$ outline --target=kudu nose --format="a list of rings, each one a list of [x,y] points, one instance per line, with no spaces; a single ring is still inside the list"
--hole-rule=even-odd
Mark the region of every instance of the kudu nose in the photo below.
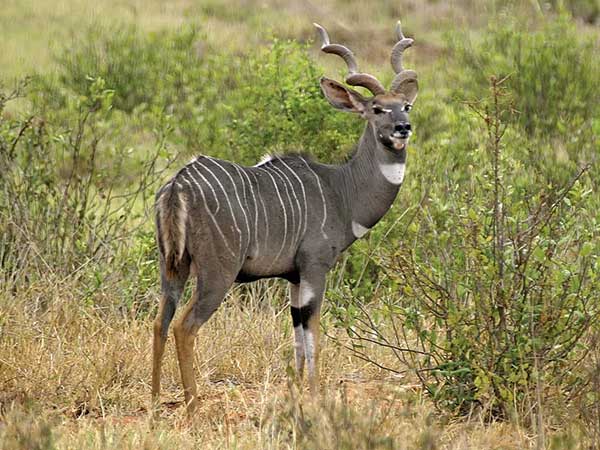
[[[396,123],[394,128],[395,132],[397,132],[403,137],[408,137],[411,131],[411,124],[408,122],[398,122],[400,123]]]

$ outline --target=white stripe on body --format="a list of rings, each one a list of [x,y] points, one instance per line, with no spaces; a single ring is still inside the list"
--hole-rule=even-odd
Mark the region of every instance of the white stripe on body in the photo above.
[[[271,169],[271,171],[282,183],[285,189],[286,196],[290,207],[291,215],[291,232],[292,238],[290,244],[292,248],[294,241],[293,235],[295,234],[296,223],[295,216],[295,209],[292,203],[291,197],[289,193],[289,189],[287,184],[277,169],[271,164],[271,165],[265,168],[265,170]]]
[[[255,173],[254,172],[250,172],[256,183],[258,197],[261,203],[265,221],[266,235],[265,242],[268,242],[269,238],[269,224],[266,207],[260,189],[260,183]]]
[[[287,215],[284,203],[279,190],[277,184],[275,180],[269,171],[262,168],[258,168],[263,172],[267,174],[271,180],[274,186],[282,208],[284,216],[284,234],[282,244],[280,249],[276,256],[267,269],[268,272],[271,268],[279,258],[283,251],[287,237]]]
[[[218,214],[218,213],[220,209],[220,202],[217,195],[215,190],[212,185],[196,167],[192,164],[191,166],[194,170],[210,188],[213,194],[216,204],[216,209],[213,213],[214,215]],[[194,161],[197,162],[197,160]]]
[[[302,232],[302,236],[305,234],[308,220],[307,221],[308,207],[305,189],[303,181],[301,179],[296,173],[282,158],[279,159],[286,168],[293,174],[300,184],[302,191],[304,202],[304,224]]]
[[[303,225],[302,218],[302,207],[294,185],[284,170],[280,168],[276,168],[288,181],[294,197],[296,204],[298,208],[298,228],[296,233],[296,237],[293,245],[297,246],[299,241],[302,234],[302,228],[306,229],[306,208],[305,211],[305,220]],[[278,162],[279,161],[286,167],[298,178],[291,168],[284,162],[282,158],[277,157]]]
[[[199,160],[195,161],[211,174],[213,178],[217,181],[225,197],[231,214],[234,222],[235,229],[237,230],[239,238],[238,241],[238,249],[239,251],[238,256],[241,256],[242,252],[242,232],[238,225],[236,217],[234,212],[229,198],[227,192],[218,177],[207,167]]]
[[[327,235],[324,228],[326,223],[327,217],[327,208],[323,190],[318,176],[306,161],[303,157],[299,157],[299,158],[313,174],[317,182],[318,188],[322,199],[323,207],[323,217],[321,225],[321,231],[324,238],[328,239]]]
[[[298,208],[298,219],[297,223],[298,227],[295,233],[295,239],[291,242],[290,247],[295,247],[299,239],[302,226],[302,221],[301,217],[302,213],[301,207],[292,182],[282,169],[279,168],[272,164],[271,163],[271,167],[283,176],[287,180],[286,187],[286,191],[288,182]],[[290,198],[290,204],[292,211],[294,210],[293,206]]]
[[[242,174],[244,179],[248,182],[252,196],[254,208],[254,230],[255,242],[257,246],[258,251],[260,254],[260,242],[258,236],[258,207],[253,185],[248,174],[244,168],[239,166],[234,163],[236,170],[242,179]],[[245,186],[244,189],[245,192]]]
[[[192,194],[192,198],[195,203],[196,199],[196,195],[192,182],[197,186],[200,190],[200,187],[197,182],[191,176],[189,177],[193,179],[191,183],[184,175],[185,175],[184,170],[186,170],[187,172],[187,167],[183,167],[185,168],[178,174],[181,179],[188,185]]]
[[[233,257],[235,257],[235,253],[233,251],[230,247],[224,234],[220,227],[218,222],[208,207],[208,203],[203,190],[200,184],[196,183],[194,179],[195,184],[198,188],[202,198],[202,202],[206,211],[211,219],[217,231],[221,237],[225,245],[226,249],[230,252]],[[188,179],[182,176],[183,179],[189,186],[192,191],[192,195],[195,202],[196,196],[192,185]]]
[[[247,233],[246,237],[249,245],[250,237],[250,229],[248,217],[245,208],[242,204],[236,184],[233,178],[225,168],[221,165],[219,161],[210,157],[206,157],[211,161],[217,165],[226,175],[230,180],[233,186],[235,195],[237,199],[238,203],[243,214],[246,225]],[[240,255],[242,258],[243,256],[241,253]]]

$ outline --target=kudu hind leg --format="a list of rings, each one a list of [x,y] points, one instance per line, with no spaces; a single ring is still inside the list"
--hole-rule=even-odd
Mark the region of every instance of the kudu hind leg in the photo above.
[[[222,274],[211,274],[211,276],[198,277],[197,286],[193,296],[182,315],[174,325],[174,331],[179,365],[184,391],[185,402],[190,417],[197,408],[197,389],[194,374],[193,362],[194,358],[194,341],[199,328],[212,316],[224,299],[226,293],[233,282],[235,277],[225,280]]]
[[[166,342],[168,334],[168,329],[174,315],[178,301],[182,294],[189,272],[188,270],[184,270],[176,279],[168,280],[165,275],[162,276],[161,283],[162,294],[157,315],[154,322],[153,351],[152,382],[152,399],[153,407],[157,406],[159,402],[160,390],[161,366]]]

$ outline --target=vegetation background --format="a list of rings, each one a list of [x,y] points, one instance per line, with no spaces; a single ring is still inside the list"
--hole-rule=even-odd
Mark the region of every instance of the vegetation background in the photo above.
[[[3,0],[0,15],[0,447],[9,449],[338,448],[390,449],[600,448],[600,270],[599,171],[600,100],[598,92],[600,3],[596,0],[389,1],[187,0],[165,1]],[[393,208],[381,223],[345,255],[329,278],[323,322],[322,397],[314,402],[293,380],[293,351],[285,282],[269,281],[233,288],[225,304],[198,335],[196,362],[202,404],[196,421],[186,421],[172,341],[166,353],[161,417],[153,423],[148,418],[151,326],[159,293],[152,212],[154,191],[194,154],[203,153],[253,165],[266,152],[306,151],[323,162],[343,162],[363,129],[361,119],[333,111],[319,92],[318,79],[324,74],[342,79],[345,67],[335,58],[320,54],[312,22],[324,24],[334,40],[352,47],[363,68],[389,83],[392,73],[388,60],[399,18],[416,44],[406,54],[407,65],[420,73],[420,95],[412,114],[414,127],[405,182]]]

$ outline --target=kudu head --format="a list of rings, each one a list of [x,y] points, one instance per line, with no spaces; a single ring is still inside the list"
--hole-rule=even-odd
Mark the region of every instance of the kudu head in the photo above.
[[[368,98],[336,81],[323,77],[320,82],[323,93],[328,100],[335,108],[345,111],[358,113],[372,125],[378,140],[387,151],[397,152],[405,149],[412,131],[408,114],[416,98],[418,89],[417,75],[414,71],[402,69],[402,55],[405,49],[412,45],[414,39],[406,38],[402,32],[400,22],[397,23],[396,32],[398,41],[393,48],[391,54],[391,64],[396,74],[388,92],[375,77],[369,74],[359,72],[357,62],[351,50],[341,44],[331,44],[326,30],[318,24],[314,24],[320,35],[322,42],[321,50],[327,53],[335,54],[343,58],[348,67],[348,74],[345,79],[346,84],[353,86],[360,86],[369,90],[374,95]]]

